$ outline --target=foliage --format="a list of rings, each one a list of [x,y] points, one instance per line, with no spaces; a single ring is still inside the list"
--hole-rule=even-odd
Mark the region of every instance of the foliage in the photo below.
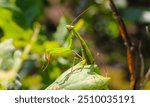
[[[33,0],[0,0],[0,14],[1,12],[0,22],[0,89],[75,89],[108,89],[108,83],[110,89],[129,89],[129,81],[128,66],[126,60],[126,50],[119,36],[119,32],[117,23],[108,4],[108,0]],[[144,74],[148,71],[150,60],[149,56],[150,52],[149,43],[150,39],[145,30],[145,26],[148,26],[150,21],[149,16],[149,9],[148,5],[150,2],[146,0],[139,0],[135,1],[125,0],[114,0],[115,3],[125,22],[130,37],[134,42],[136,47],[138,47],[140,41],[143,41],[141,47],[141,54],[143,54],[145,64]],[[68,32],[65,26],[72,21],[71,16],[74,20],[81,13],[90,6],[91,7],[75,20],[75,24],[74,26],[77,32],[82,35],[82,37],[86,44],[92,54],[92,58],[96,60],[94,64],[89,63],[81,64],[87,57],[83,51],[83,44],[80,45],[81,42],[78,37]],[[100,67],[100,74],[93,72],[96,67]],[[61,83],[69,73],[69,78],[62,85]],[[78,59],[78,61],[73,61],[77,55],[83,57]],[[147,83],[144,89],[150,89],[149,81],[147,86]],[[73,38],[72,46],[69,48],[71,41],[72,36]],[[137,61],[135,65],[139,67],[139,61]],[[116,86],[116,78],[120,79]],[[92,81],[94,84],[87,83],[87,81]],[[53,55],[49,59],[49,54]],[[100,56],[96,54],[100,52]],[[109,77],[105,77],[106,73]],[[75,79],[80,76],[82,78]],[[110,76],[112,80],[108,80]],[[45,68],[44,72],[41,71]],[[73,72],[70,75],[69,72]]]
[[[14,80],[15,82],[15,78],[17,78],[17,75],[18,69],[21,65],[21,52],[17,50],[15,50],[15,48],[12,43],[12,39],[8,39],[10,40],[5,41],[0,44],[0,51],[1,49],[0,54],[0,78],[1,84],[0,89],[10,88],[9,87],[9,86]],[[17,80],[16,81],[17,83]]]

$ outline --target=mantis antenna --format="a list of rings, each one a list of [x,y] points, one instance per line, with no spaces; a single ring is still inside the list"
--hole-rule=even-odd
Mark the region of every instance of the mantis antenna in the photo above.
[[[89,10],[92,6],[90,6],[82,12],[74,19],[70,25],[74,24],[75,21],[82,15]]]

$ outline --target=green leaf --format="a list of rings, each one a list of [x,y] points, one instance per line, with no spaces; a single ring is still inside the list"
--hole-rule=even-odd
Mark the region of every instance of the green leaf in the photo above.
[[[43,11],[43,0],[16,0],[16,2],[15,2],[17,7],[20,8],[21,12],[22,10],[22,14],[25,19],[27,26],[28,27],[30,27],[34,21],[35,21],[39,18]],[[23,21],[19,21],[20,17],[21,16],[17,16],[17,14],[14,14],[14,19],[17,19],[15,20],[19,25],[23,25],[22,24]]]
[[[87,65],[83,67],[84,66],[80,66],[80,63],[76,65],[71,68],[63,73],[60,77],[57,77],[59,78],[46,89],[49,90],[54,90],[58,89],[65,90],[95,90],[108,89],[108,81],[111,79],[108,77],[104,77],[100,75],[95,72],[94,73],[95,69],[98,69],[96,65]]]
[[[18,59],[18,57],[20,61],[21,52],[17,50],[15,52],[15,47],[13,45],[13,40],[11,39],[9,39],[1,43],[0,44],[0,51],[1,49],[0,54],[0,70],[8,70],[12,68],[14,66],[18,66],[18,65],[14,65],[17,63],[18,64]]]
[[[25,89],[26,86],[26,88],[29,87],[29,89],[40,89],[42,86],[42,77],[40,75],[36,74],[28,76],[22,80],[22,83]]]
[[[1,43],[0,44],[0,51],[1,49],[0,54],[0,86],[1,84],[0,89],[4,88],[5,89],[6,89],[14,83],[11,83],[15,80],[16,80],[18,69],[21,65],[21,52],[18,50],[16,50],[13,44],[13,40],[11,39],[9,39]]]
[[[83,27],[85,23],[83,19],[81,19],[74,25],[76,26],[74,26],[77,31],[83,28]]]
[[[31,29],[27,29],[25,30],[15,23],[13,19],[12,18],[12,11],[9,10],[4,8],[0,8],[1,15],[0,20],[0,26],[4,33],[4,36],[0,39],[5,40],[9,38],[13,38],[15,40],[14,42],[15,46],[20,47],[21,47],[25,46],[28,42],[28,41],[30,38],[32,32]]]
[[[12,59],[13,53],[15,50],[15,48],[12,44],[12,39],[8,39],[10,40],[5,41],[0,44],[0,51],[1,49],[0,54],[0,68],[3,70],[11,69],[9,68],[12,67],[13,61],[13,57]]]
[[[15,11],[19,13],[21,13],[21,10],[17,7],[8,3],[2,2],[0,2],[0,7],[1,7]]]
[[[108,23],[108,29],[110,30],[110,34],[111,34],[113,38],[117,38],[119,34],[118,27],[117,23],[115,22],[110,21],[112,22]]]

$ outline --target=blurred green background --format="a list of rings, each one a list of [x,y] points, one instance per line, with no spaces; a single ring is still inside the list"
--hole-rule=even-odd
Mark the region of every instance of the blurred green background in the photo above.
[[[65,27],[65,25],[69,24],[82,12],[90,6],[91,6],[81,17],[76,20],[76,22],[80,22],[78,26],[79,26],[79,31],[89,46],[102,72],[102,76],[108,75],[111,79],[109,85],[110,89],[129,89],[129,72],[127,64],[127,60],[126,49],[119,35],[120,35],[116,19],[113,14],[108,4],[107,0],[0,0],[0,43],[11,38],[13,39],[14,48],[13,53],[18,50],[22,52],[22,53],[29,44],[33,35],[33,29],[37,22],[41,24],[41,28],[37,38],[33,44],[28,56],[21,64],[20,68],[18,72],[18,82],[22,85],[22,89],[44,89],[49,86],[52,82],[66,70],[73,65],[73,55],[65,57],[53,58],[50,59],[50,63],[47,69],[42,73],[42,65],[47,62],[44,58],[44,54],[46,49],[58,47],[63,46],[67,37],[68,32]],[[142,45],[141,50],[144,57],[145,67],[145,72],[147,72],[150,65],[150,36],[146,32],[146,25],[148,28],[150,21],[150,0],[114,0],[117,7],[125,22],[130,37],[135,43],[138,47],[139,42],[142,41]],[[0,89],[18,89],[14,87],[15,83],[8,82],[7,88],[0,85]],[[74,40],[75,42],[74,44],[76,51],[80,53],[80,47],[78,41]],[[3,71],[7,72],[7,68],[10,68],[12,63],[7,67],[3,67],[0,59],[0,66]],[[143,88],[146,89],[150,89],[150,82]],[[0,53],[3,53],[2,49],[6,47],[3,45]],[[2,84],[6,84],[1,79]],[[100,56],[97,56],[97,53],[100,53]],[[9,54],[9,51],[4,54]],[[2,60],[3,56],[0,56]],[[7,65],[9,61],[5,63]]]

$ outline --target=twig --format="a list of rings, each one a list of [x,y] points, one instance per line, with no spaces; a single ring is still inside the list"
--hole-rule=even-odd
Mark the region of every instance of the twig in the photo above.
[[[38,35],[40,31],[41,25],[39,23],[35,23],[32,36],[30,43],[28,44],[27,45],[24,50],[22,54],[22,60],[23,62],[26,58],[27,59],[28,56],[30,51],[31,51],[31,49],[37,39]]]
[[[18,65],[14,66],[12,69],[12,71],[16,73],[17,76],[17,72],[18,74],[20,67],[21,69],[21,66],[25,59],[26,60],[28,57],[29,53],[33,47],[34,44],[38,37],[40,31],[41,25],[39,23],[35,23],[33,30],[33,34],[32,34],[30,42],[28,43],[23,52],[21,58],[20,62],[18,62]]]
[[[147,32],[148,37],[150,37],[149,27],[147,26],[145,28],[146,30],[146,34]]]
[[[121,37],[123,40],[125,47],[126,45],[127,51],[127,55],[128,65],[130,73],[130,87],[133,89],[137,89],[136,85],[137,83],[136,77],[135,66],[135,57],[134,59],[135,54],[135,50],[133,45],[129,37],[127,32],[126,27],[123,20],[120,15],[113,1],[114,0],[109,0],[110,6],[113,12],[117,19],[119,27],[119,32],[120,30]]]
[[[149,67],[148,71],[145,76],[143,82],[141,86],[142,88],[150,79],[150,69]]]
[[[140,61],[141,66],[140,77],[140,82],[142,82],[144,78],[144,60],[143,56],[141,52],[141,48],[142,42],[140,42],[139,45],[138,50]]]

